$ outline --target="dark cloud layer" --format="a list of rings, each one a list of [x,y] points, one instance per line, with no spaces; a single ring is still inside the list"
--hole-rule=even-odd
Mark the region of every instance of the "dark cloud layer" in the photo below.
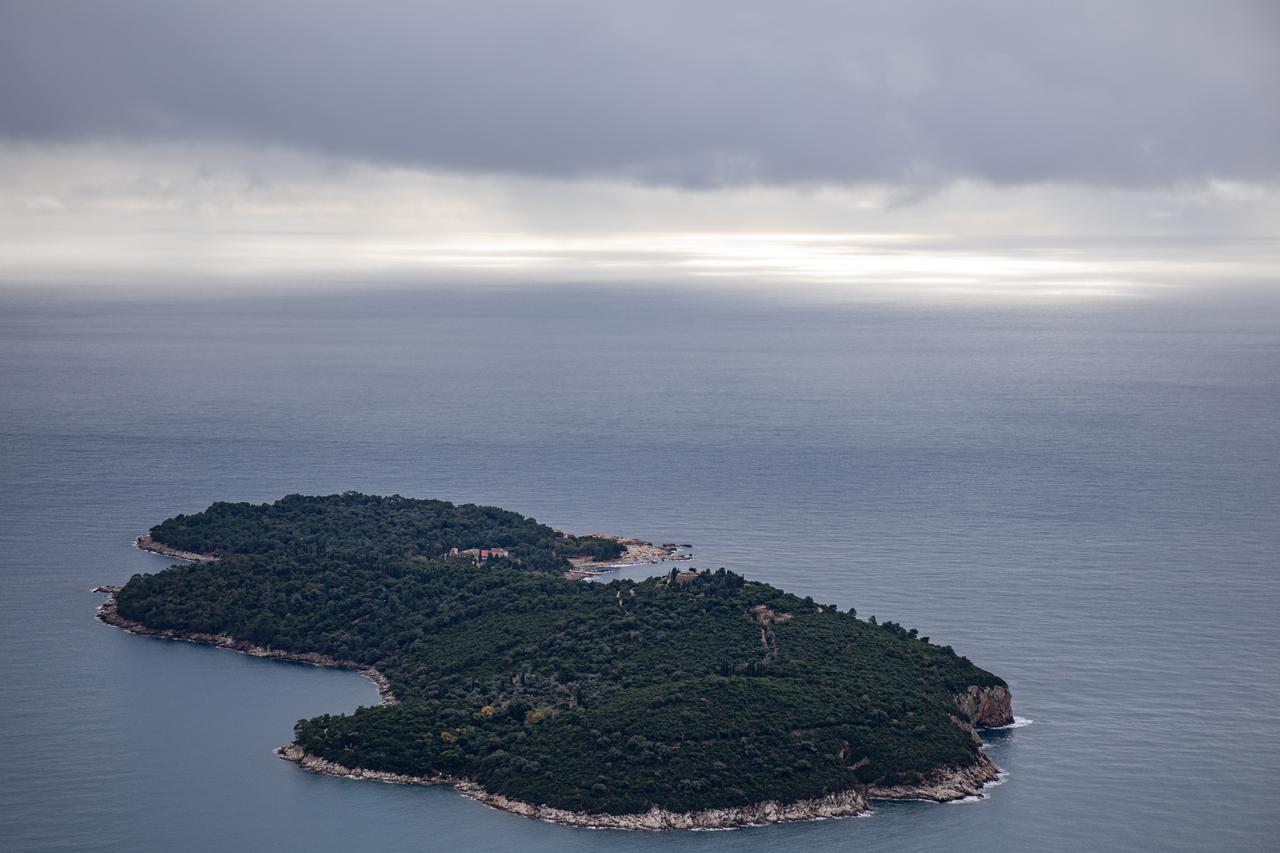
[[[210,2],[72,2],[0,0],[0,135],[13,139],[63,142],[106,138],[228,141],[279,144],[342,156],[433,168],[557,176],[603,175],[698,186],[757,181],[783,183],[880,181],[929,185],[961,176],[1008,183],[1064,181],[1143,188],[1209,179],[1276,180],[1280,170],[1280,4],[1268,2],[903,3],[601,2],[426,3]]]

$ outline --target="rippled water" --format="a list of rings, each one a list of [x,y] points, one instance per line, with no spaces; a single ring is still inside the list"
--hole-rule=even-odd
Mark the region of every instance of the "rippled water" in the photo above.
[[[7,651],[0,663],[0,848],[18,850],[605,850],[1268,849],[1279,839],[1280,577],[1280,316],[1274,300],[1165,296],[1128,301],[935,309],[667,292],[524,291],[97,303],[0,296],[0,633]],[[981,802],[884,804],[870,818],[712,833],[635,834],[567,829],[496,812],[445,789],[416,789],[311,776],[271,756],[298,718],[376,702],[374,687],[359,676],[128,635],[94,622],[94,586],[167,565],[130,547],[130,538],[166,516],[220,499],[269,500],[286,493],[351,489],[499,504],[575,531],[610,531],[694,543],[698,567],[726,566],[797,592],[911,625],[1008,679],[1025,727],[991,734],[990,753],[1010,775]]]

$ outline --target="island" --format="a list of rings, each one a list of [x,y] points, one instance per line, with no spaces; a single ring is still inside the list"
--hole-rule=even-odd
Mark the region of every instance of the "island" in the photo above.
[[[795,595],[725,570],[673,569],[644,581],[582,582],[583,568],[620,562],[629,548],[622,537],[574,536],[497,507],[349,493],[319,497],[292,495],[270,504],[216,503],[203,512],[173,517],[151,529],[138,546],[190,562],[100,589],[110,595],[98,617],[133,633],[220,645],[253,655],[358,669],[377,682],[382,704],[300,721],[280,756],[315,772],[414,784],[449,784],[483,803],[531,817],[581,826],[632,829],[714,828],[861,814],[878,798],[946,800],[975,796],[1000,773],[981,748],[978,730],[1014,722],[1006,682],[912,629]],[[658,545],[648,559],[679,555]]]

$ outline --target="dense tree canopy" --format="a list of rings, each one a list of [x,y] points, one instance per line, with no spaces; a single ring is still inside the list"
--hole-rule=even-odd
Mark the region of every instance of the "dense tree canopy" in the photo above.
[[[971,686],[1003,685],[1000,678],[892,623],[877,625],[726,571],[679,572],[641,582],[581,583],[559,577],[566,555],[601,546],[559,534],[527,518],[495,508],[349,494],[320,498],[291,496],[271,505],[216,504],[204,513],[171,519],[151,530],[155,541],[186,550],[220,553],[220,561],[134,576],[117,596],[119,613],[154,628],[224,633],[271,648],[325,654],[378,667],[402,702],[298,722],[296,738],[307,751],[348,766],[416,775],[451,774],[520,800],[578,810],[627,814],[658,806],[678,811],[818,796],[868,783],[911,781],[933,768],[973,764],[978,750],[968,730],[956,724],[953,694]],[[513,557],[483,563],[448,557],[450,547],[505,546]]]
[[[375,557],[442,557],[453,548],[506,548],[528,569],[557,572],[568,568],[563,558],[580,555],[603,561],[621,556],[625,547],[609,538],[568,536],[532,519],[497,507],[405,498],[398,495],[382,497],[349,492],[325,497],[291,495],[271,504],[217,502],[201,513],[171,517],[150,531],[154,540],[180,550],[213,554],[285,554],[311,557],[341,555],[345,560]]]

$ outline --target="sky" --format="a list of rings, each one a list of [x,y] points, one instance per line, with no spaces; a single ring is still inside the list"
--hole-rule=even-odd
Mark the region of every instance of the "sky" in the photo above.
[[[271,281],[618,279],[750,280],[766,285],[1047,293],[1122,293],[1145,281],[1270,280],[1280,220],[1280,4],[1268,0],[1036,3],[1014,2],[559,2],[465,3],[0,0],[0,283],[176,281],[178,274],[240,288]]]

